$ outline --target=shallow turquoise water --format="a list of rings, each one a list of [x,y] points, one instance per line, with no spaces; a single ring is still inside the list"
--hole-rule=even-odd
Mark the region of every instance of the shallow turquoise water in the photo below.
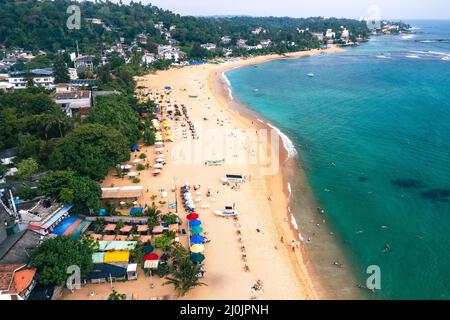
[[[450,60],[450,42],[436,42],[435,39],[450,39],[450,21],[412,21],[411,24],[420,28],[414,37],[391,36],[374,38],[368,43],[343,53],[292,60],[280,60],[234,70],[227,73],[235,97],[249,106],[282,130],[293,142],[299,154],[315,196],[326,212],[338,234],[348,241],[349,248],[358,266],[355,270],[363,270],[370,265],[378,265],[381,269],[382,290],[377,293],[377,298],[412,299],[450,299]],[[307,77],[307,73],[315,73],[315,78]],[[388,244],[390,251],[383,252]]]

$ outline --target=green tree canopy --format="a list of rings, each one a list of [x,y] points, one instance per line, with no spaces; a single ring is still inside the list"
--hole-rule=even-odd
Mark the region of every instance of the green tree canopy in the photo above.
[[[38,186],[41,194],[52,197],[66,204],[73,204],[74,206],[73,210],[79,213],[88,214],[91,209],[95,212],[97,212],[100,206],[101,189],[98,183],[87,177],[76,176],[72,171],[58,171],[40,179]]]
[[[140,121],[138,113],[129,105],[128,101],[125,97],[118,95],[110,95],[112,96],[98,97],[95,102],[95,105],[92,109],[89,115],[89,122],[102,124],[117,129],[124,136],[128,138],[128,142],[130,145],[136,142],[140,136],[139,125],[140,127]]]
[[[49,167],[53,169],[66,170],[71,170],[81,175],[85,175],[95,180],[101,180],[106,176],[110,168],[121,162],[129,160],[129,140],[118,131],[112,128],[99,124],[86,124],[77,128],[60,141],[51,155],[49,161]]]
[[[57,54],[53,62],[53,68],[55,80],[55,83],[67,83],[70,81],[69,72],[66,64],[62,56]]]
[[[39,166],[36,160],[32,158],[28,158],[21,161],[18,165],[18,175],[20,179],[25,180],[29,180],[32,176],[38,172]]]
[[[85,274],[91,271],[93,267],[92,258],[93,249],[88,244],[65,236],[58,236],[58,237],[44,241],[33,253],[31,259],[31,264],[33,268],[36,268],[40,277],[40,282],[45,285],[60,285],[64,284],[68,276],[67,271],[67,267],[74,265],[79,266],[82,274]]]

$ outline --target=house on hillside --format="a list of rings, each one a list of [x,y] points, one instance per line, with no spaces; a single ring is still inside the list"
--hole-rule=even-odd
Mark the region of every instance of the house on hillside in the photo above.
[[[94,57],[92,56],[80,56],[75,58],[74,57],[73,61],[75,69],[80,70],[88,70],[86,69],[93,71],[93,65]]]
[[[55,92],[51,94],[51,96],[55,103],[65,112],[67,116],[72,117],[77,114],[84,116],[88,114],[93,105],[92,96],[91,91],[87,90],[82,90],[69,84],[59,84]]]
[[[9,77],[9,84],[13,86],[14,90],[19,89],[25,89],[31,80],[34,86],[45,87],[43,88],[51,89],[54,87],[54,83],[55,79],[53,75],[53,69],[34,69],[29,72],[23,71],[10,72]]]
[[[201,47],[209,51],[212,51],[216,49],[216,45],[212,43],[208,43],[204,44],[201,44]]]

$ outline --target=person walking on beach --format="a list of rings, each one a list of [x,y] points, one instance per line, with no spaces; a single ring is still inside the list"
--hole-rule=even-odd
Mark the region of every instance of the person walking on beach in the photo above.
[[[280,241],[282,243],[284,243],[284,238],[285,237],[281,236]]]
[[[292,251],[294,254],[295,252],[295,242],[293,239],[291,243]]]

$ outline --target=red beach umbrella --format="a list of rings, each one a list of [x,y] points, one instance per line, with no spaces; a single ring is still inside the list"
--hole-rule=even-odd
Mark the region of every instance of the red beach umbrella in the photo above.
[[[190,221],[195,220],[199,218],[199,215],[196,213],[192,213],[188,215],[187,214],[187,219]]]
[[[144,256],[144,261],[153,260],[158,260],[159,258],[159,256],[158,255],[154,253],[151,253]]]

